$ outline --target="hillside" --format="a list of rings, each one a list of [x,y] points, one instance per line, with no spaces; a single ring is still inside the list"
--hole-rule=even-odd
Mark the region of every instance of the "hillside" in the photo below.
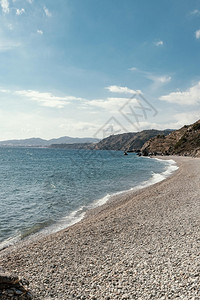
[[[198,120],[198,121],[191,125],[186,125],[180,129],[173,132],[166,136],[161,135],[155,136],[157,137],[152,138],[144,144],[141,150],[144,155],[150,153],[160,153],[174,155],[200,156],[200,120]]]
[[[154,137],[160,134],[161,135],[166,135],[173,131],[171,130],[165,130],[163,131],[157,130],[151,129],[153,130],[144,130],[140,132],[130,133],[125,133],[116,135],[112,135],[102,140],[98,143],[95,145],[95,149],[98,150],[114,150],[131,151],[135,151],[141,149],[145,142]]]

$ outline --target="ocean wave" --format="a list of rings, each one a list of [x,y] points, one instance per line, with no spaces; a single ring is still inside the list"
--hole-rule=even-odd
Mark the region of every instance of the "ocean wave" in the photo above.
[[[21,240],[20,237],[20,235],[15,235],[17,236],[11,237],[9,238],[0,243],[0,251],[8,247],[17,243]]]
[[[162,181],[168,177],[175,171],[179,168],[176,164],[176,162],[175,161],[171,159],[167,160],[157,159],[159,158],[153,158],[153,159],[161,161],[166,165],[165,169],[166,170],[161,173],[156,173],[152,172],[152,175],[150,179],[146,181],[145,181],[140,185],[138,187],[132,188],[135,189],[139,189],[150,186],[151,185],[155,184]]]

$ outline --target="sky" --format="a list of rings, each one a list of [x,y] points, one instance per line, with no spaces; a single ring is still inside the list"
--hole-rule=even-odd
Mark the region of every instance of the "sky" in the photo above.
[[[38,137],[48,139],[62,136],[103,138],[111,134],[140,131],[144,129],[177,129],[186,124],[190,124],[200,119],[200,0],[190,0],[92,0],[0,0],[0,140]]]

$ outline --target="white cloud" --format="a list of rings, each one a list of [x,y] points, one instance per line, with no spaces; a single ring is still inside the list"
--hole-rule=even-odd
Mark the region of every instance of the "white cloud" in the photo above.
[[[0,4],[2,8],[2,11],[5,13],[9,13],[10,9],[9,8],[9,4],[8,0],[0,0]]]
[[[25,13],[25,9],[23,8],[21,9],[16,9],[16,15],[23,15],[21,14]]]
[[[20,139],[22,138],[39,137],[37,136],[49,138],[56,137],[59,133],[61,137],[65,135],[66,131],[64,128],[63,130],[58,127],[60,123],[67,120],[60,117],[51,117],[37,113],[37,114],[29,112],[23,113],[16,110],[14,114],[12,111],[4,111],[0,110],[0,115],[1,125],[2,131],[1,140],[13,139],[14,138]],[[70,129],[67,130],[70,132]]]
[[[37,33],[41,35],[43,35],[43,31],[41,30],[37,30]]]
[[[28,3],[32,4],[34,0],[27,0]]]
[[[109,129],[111,124],[118,134],[124,131],[135,131],[153,128],[161,129],[170,128],[179,128],[186,124],[192,123],[198,119],[200,114],[200,110],[192,111],[186,106],[184,113],[174,114],[172,110],[166,110],[160,115],[158,114],[157,119],[153,119],[153,116],[149,113],[148,118],[141,117],[138,124],[134,118],[132,123],[129,122],[120,114],[119,109],[130,100],[129,95],[122,94],[117,97],[111,97],[100,99],[94,99],[90,100],[71,96],[61,96],[54,93],[35,91],[37,90],[12,90],[7,87],[0,86],[1,99],[7,101],[10,105],[14,102],[19,103],[19,111],[17,106],[14,106],[15,112],[13,110],[3,111],[0,110],[0,117],[2,129],[2,135],[1,139],[22,138],[37,136],[49,138],[60,136],[64,136],[68,132],[73,136],[88,136],[97,135],[101,138],[101,132],[97,133],[106,123],[112,115],[116,121],[120,124],[109,123],[104,127],[108,135],[112,134]],[[38,106],[49,107],[53,109],[51,111],[44,109],[38,109]],[[138,102],[136,102],[134,107],[139,114],[141,110],[138,111]],[[23,109],[24,113],[21,113],[20,106],[26,102]],[[130,115],[129,106],[125,112]],[[55,108],[67,108],[62,111]],[[28,106],[32,103],[36,105]],[[198,88],[200,91],[200,82]],[[187,91],[191,92],[192,88]],[[7,122],[8,119],[12,121]]]
[[[130,101],[130,98],[126,98],[108,97],[110,98],[102,99],[87,100],[85,103],[87,106],[88,108],[88,104],[90,106],[101,108],[106,110],[110,112],[118,112],[121,107],[127,103],[127,101]],[[135,104],[137,104],[137,100],[132,99],[132,104],[135,100]]]
[[[193,15],[200,15],[200,11],[197,9],[194,10],[190,13]]]
[[[157,76],[150,74],[146,76],[147,78],[155,82],[156,83],[163,84],[167,83],[171,81],[171,77],[169,76],[164,75],[162,76]]]
[[[10,90],[6,89],[0,87],[0,92],[2,93],[6,93],[7,94],[11,92]]]
[[[91,100],[83,98],[71,96],[57,96],[51,93],[47,92],[42,92],[34,90],[23,90],[13,91],[0,87],[0,92],[5,94],[5,93],[19,96],[24,97],[36,102],[41,106],[58,108],[62,108],[69,104],[76,102],[76,107],[79,102],[81,110],[82,109],[95,108],[99,108],[103,109],[107,111],[112,111],[117,112],[126,102],[130,100],[130,98],[122,97],[110,97],[103,99],[95,99]],[[131,101],[136,104],[138,103],[136,99],[132,99]]]
[[[168,83],[172,80],[171,76],[165,75],[156,75],[150,72],[144,71],[139,69],[135,67],[133,67],[129,69],[130,71],[137,72],[141,74],[146,78],[152,81],[153,81],[154,85],[154,89],[156,87],[157,89],[160,85]]]
[[[95,129],[95,131],[97,131],[101,125],[97,124],[97,122],[91,122],[83,121],[72,119],[67,119],[67,121],[65,120],[64,119],[62,123],[60,123],[59,128],[62,128],[64,132],[65,129],[65,135],[67,131],[68,132],[72,132],[72,130],[78,132],[79,137],[80,136],[80,132],[90,131],[91,133],[88,135],[92,136]],[[74,134],[77,135],[77,133]]]
[[[106,87],[106,89],[113,93],[129,94],[141,94],[141,91],[139,90],[134,90],[127,88],[129,87],[124,87],[114,85]]]
[[[12,24],[10,23],[11,24],[7,24],[7,28],[12,31],[14,28]]]
[[[189,88],[185,91],[181,91],[175,92],[169,93],[171,94],[161,96],[159,99],[165,101],[172,103],[176,103],[182,105],[191,105],[200,104],[200,80],[197,84]]]
[[[163,130],[167,128],[172,129],[179,129],[185,125],[193,124],[195,122],[199,119],[200,114],[200,110],[198,111],[189,111],[172,115],[170,119],[167,123],[165,118],[165,122],[157,123],[158,124],[154,127],[157,129]]]
[[[3,52],[8,51],[20,46],[20,43],[17,43],[11,40],[2,39],[1,41],[0,39],[0,52]]]
[[[175,113],[174,117],[177,122],[177,124],[179,128],[185,125],[188,125],[193,123],[197,121],[198,119],[199,121],[200,115],[200,110],[198,111],[193,111],[176,114]]]
[[[135,67],[131,67],[133,68],[130,68],[127,70],[132,71],[139,71],[139,69]]]
[[[79,101],[84,99],[80,98],[79,98],[71,96],[66,96],[62,97],[56,96],[51,93],[46,92],[42,92],[31,90],[22,90],[14,92],[14,94],[25,97],[37,102],[42,106],[49,107],[63,108],[66,105],[73,101],[79,100]]]
[[[154,43],[156,47],[157,46],[163,46],[164,44],[165,43],[161,40],[159,41],[158,41]]]
[[[64,136],[68,133],[68,135],[76,137],[76,136],[80,137],[91,136],[91,138],[101,125],[96,122],[92,121],[87,121],[79,120],[74,118],[57,116],[53,115],[49,116],[45,114],[44,116],[41,112],[36,113],[27,112],[29,113],[15,112],[15,114],[10,111],[4,111],[0,110],[0,116],[2,132],[1,135],[1,140],[18,139],[35,137],[39,137],[49,139]]]
[[[195,32],[195,36],[197,40],[198,39],[200,38],[200,30],[198,30]]]
[[[45,13],[47,17],[51,17],[52,15],[50,11],[44,6],[43,8]]]

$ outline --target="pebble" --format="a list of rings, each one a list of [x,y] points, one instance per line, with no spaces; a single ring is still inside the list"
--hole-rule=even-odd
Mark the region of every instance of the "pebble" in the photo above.
[[[155,185],[141,191],[118,196],[109,203],[90,212],[86,218],[65,230],[32,242],[20,245],[9,252],[3,251],[0,258],[2,267],[10,271],[14,270],[29,281],[28,291],[25,296],[16,293],[20,288],[15,288],[15,296],[19,299],[52,300],[68,300],[72,299],[93,300],[162,300],[176,299],[191,300],[200,300],[200,294],[199,288],[200,284],[199,254],[198,245],[200,233],[199,223],[200,217],[200,160],[188,158],[175,158],[179,163],[180,168],[175,175]],[[1,299],[7,300],[5,290],[0,289]]]

